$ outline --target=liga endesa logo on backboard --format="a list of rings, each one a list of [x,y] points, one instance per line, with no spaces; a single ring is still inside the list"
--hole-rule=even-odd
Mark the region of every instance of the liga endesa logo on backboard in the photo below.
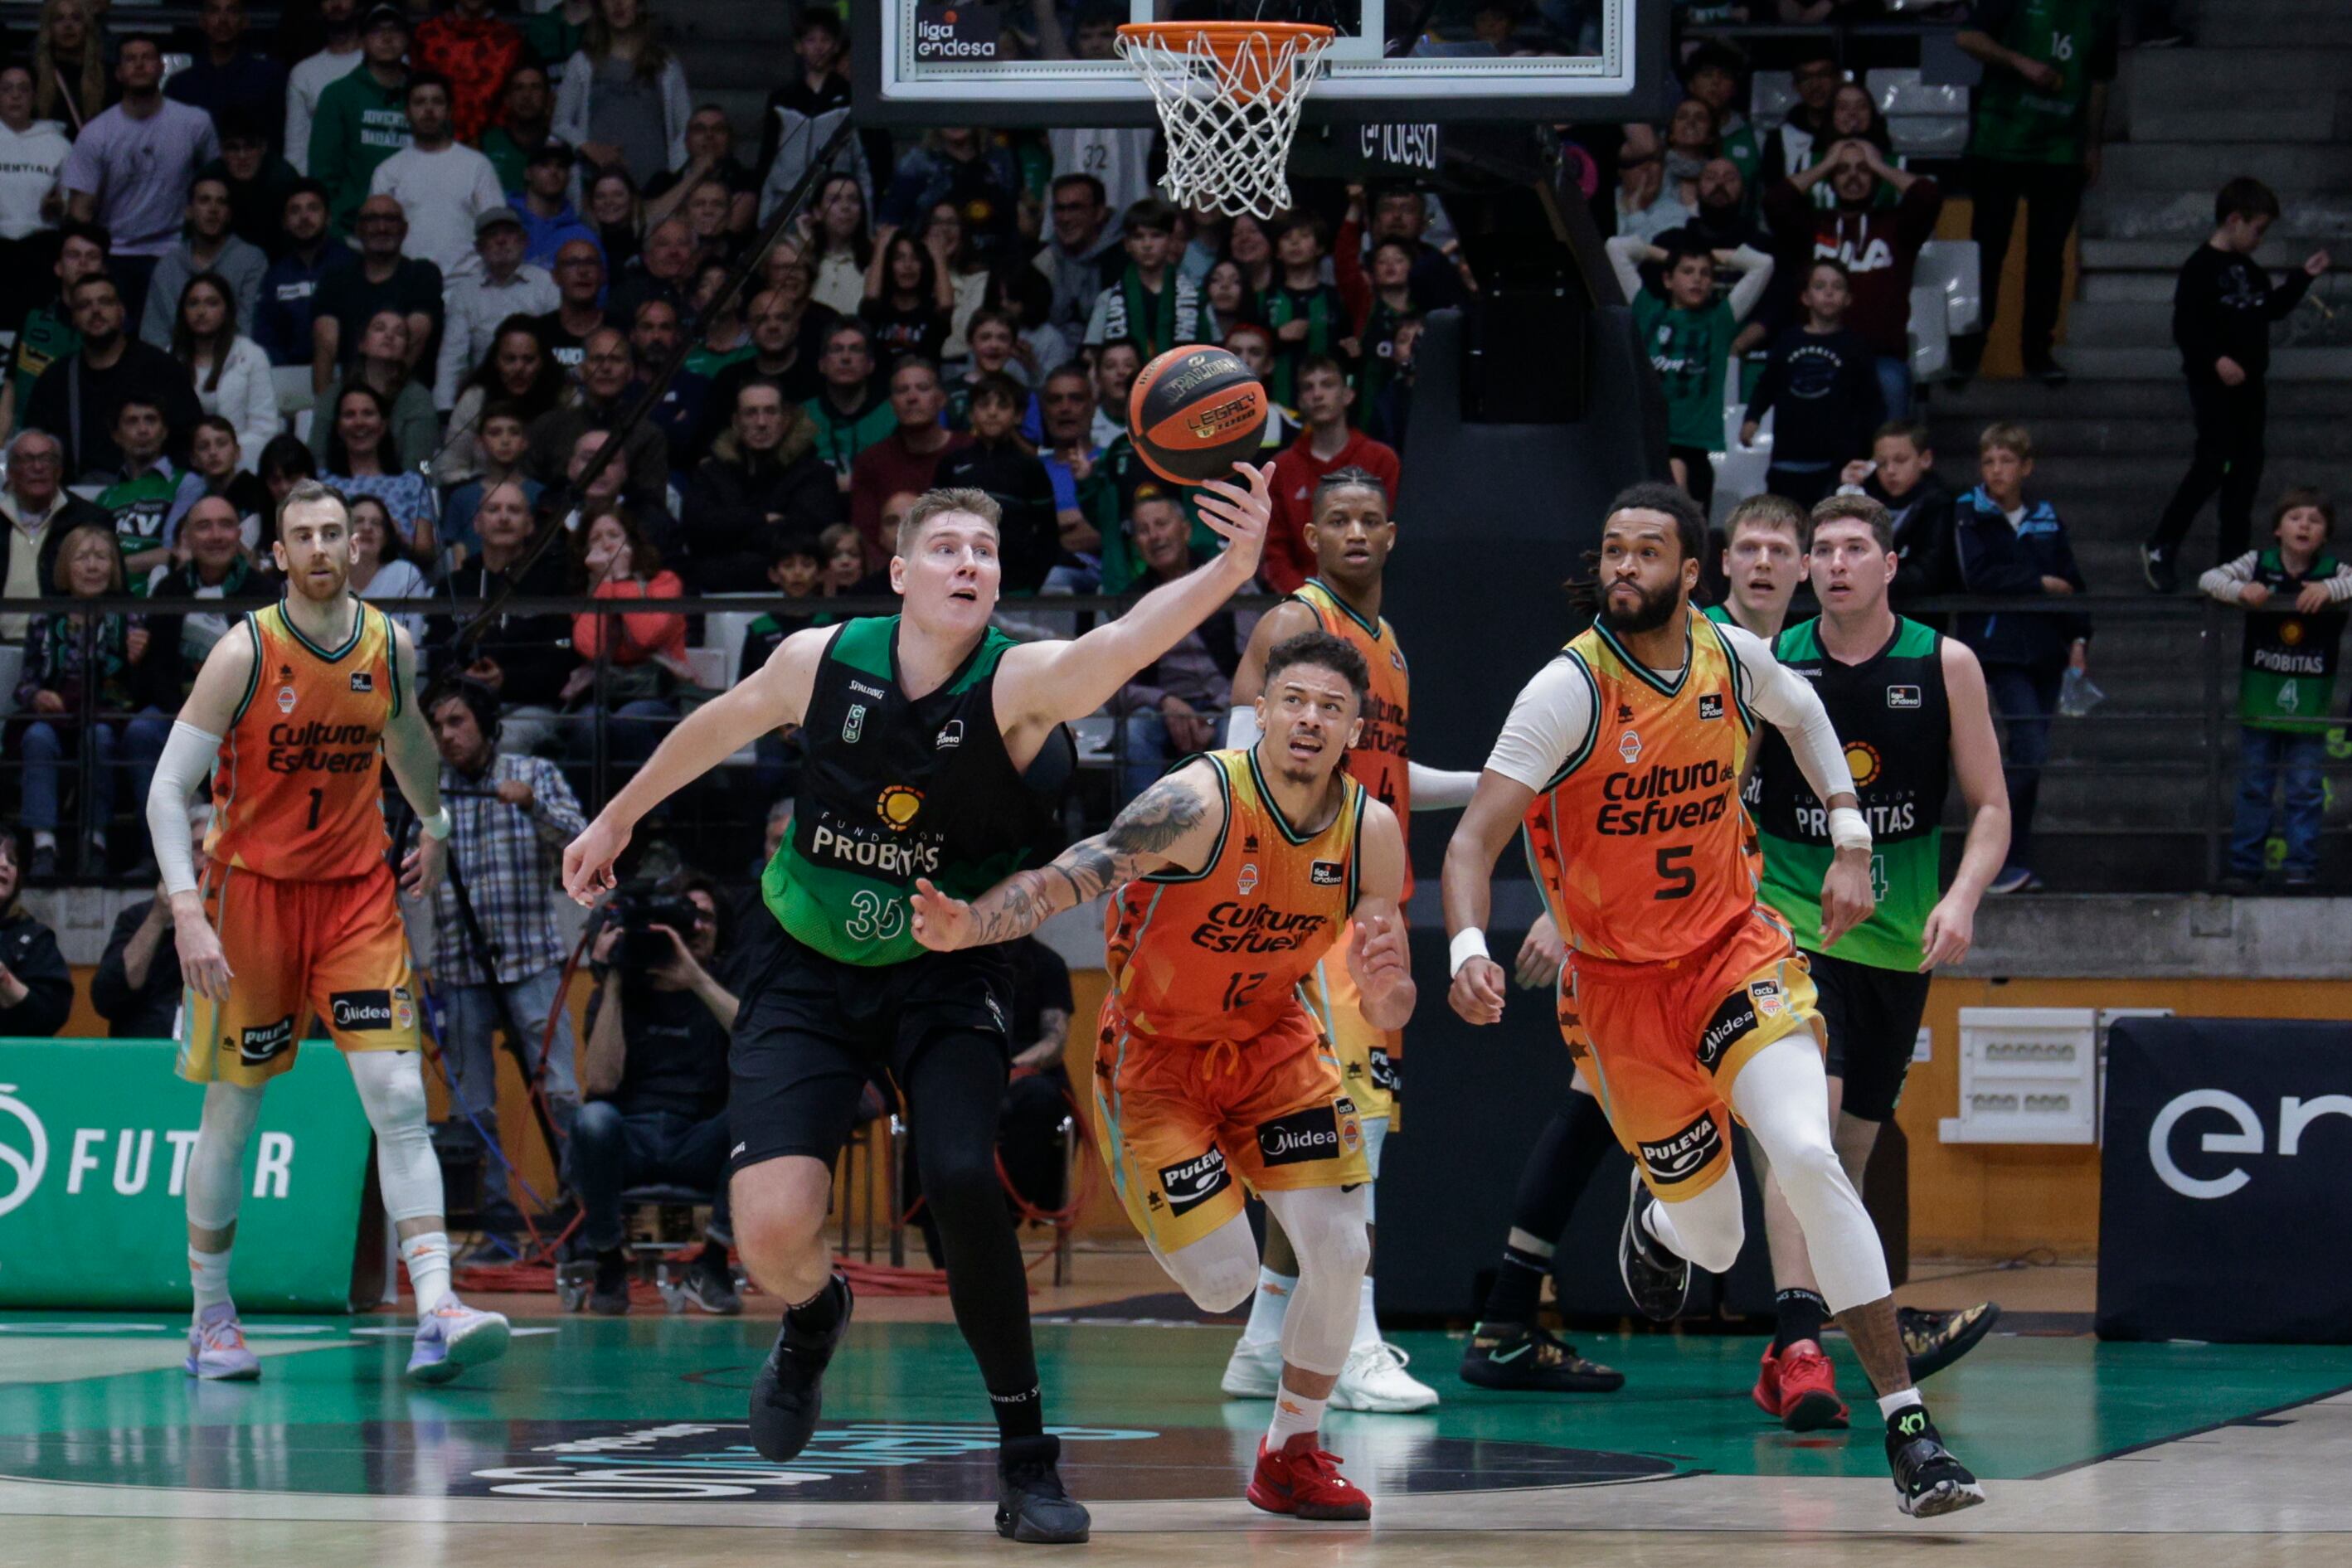
[[[961,0],[952,4],[919,4],[915,8],[913,45],[916,62],[939,64],[992,62],[1000,57],[1002,18],[999,5]]]

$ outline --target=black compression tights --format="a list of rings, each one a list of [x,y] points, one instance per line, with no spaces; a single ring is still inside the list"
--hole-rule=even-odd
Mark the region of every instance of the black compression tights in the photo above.
[[[1027,1398],[1039,1383],[1030,1327],[1027,1276],[995,1165],[998,1128],[1007,1076],[1006,1056],[1001,1040],[975,1030],[957,1030],[936,1036],[916,1056],[902,1082],[925,1202],[937,1220],[954,1316],[1001,1413],[1007,1398]]]

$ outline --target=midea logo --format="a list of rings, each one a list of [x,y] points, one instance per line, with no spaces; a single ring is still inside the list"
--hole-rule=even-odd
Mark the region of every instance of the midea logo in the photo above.
[[[0,1194],[0,1216],[4,1216],[25,1203],[36,1191],[45,1172],[47,1155],[47,1139],[43,1124],[28,1105],[14,1097],[15,1085],[0,1084],[0,1115],[10,1117],[22,1125],[29,1134],[29,1155],[9,1142],[0,1138],[0,1163],[11,1175],[11,1185]]]
[[[2152,1166],[2166,1186],[2187,1197],[2215,1200],[2238,1191],[2252,1179],[2242,1167],[2233,1166],[2221,1176],[2204,1180],[2186,1175],[2173,1160],[2169,1144],[2177,1123],[2194,1111],[2219,1111],[2235,1122],[2237,1131],[2203,1134],[2199,1147],[2206,1154],[2260,1155],[2265,1153],[2265,1132],[2254,1108],[2245,1100],[2225,1090],[2205,1089],[2182,1093],[2167,1103],[2157,1115],[2149,1132],[2148,1151]],[[2279,1100],[2277,1155],[2296,1157],[2304,1131],[2317,1118],[2332,1113],[2352,1117],[2352,1096],[2333,1094],[2309,1100],[2285,1095]]]

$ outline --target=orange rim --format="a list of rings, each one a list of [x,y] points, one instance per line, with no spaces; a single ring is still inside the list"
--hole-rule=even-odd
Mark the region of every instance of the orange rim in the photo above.
[[[1235,102],[1247,103],[1265,96],[1277,100],[1289,92],[1292,81],[1287,72],[1277,74],[1274,68],[1285,44],[1296,44],[1303,52],[1318,52],[1336,36],[1333,28],[1322,25],[1246,22],[1166,23],[1124,24],[1117,29],[1121,39],[1177,51],[1196,45],[1219,60],[1234,78],[1231,94]]]

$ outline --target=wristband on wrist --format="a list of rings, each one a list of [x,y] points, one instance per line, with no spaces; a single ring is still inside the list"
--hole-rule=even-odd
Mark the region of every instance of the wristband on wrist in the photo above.
[[[419,823],[422,832],[435,839],[445,841],[449,838],[453,830],[453,822],[445,804],[429,815],[420,815]]]
[[[1863,814],[1854,807],[1831,808],[1828,814],[1828,832],[1834,849],[1841,852],[1853,850],[1867,852],[1873,846],[1873,835]]]
[[[1450,949],[1450,975],[1457,975],[1467,962],[1474,957],[1490,957],[1483,931],[1476,927],[1466,927],[1453,938]]]

